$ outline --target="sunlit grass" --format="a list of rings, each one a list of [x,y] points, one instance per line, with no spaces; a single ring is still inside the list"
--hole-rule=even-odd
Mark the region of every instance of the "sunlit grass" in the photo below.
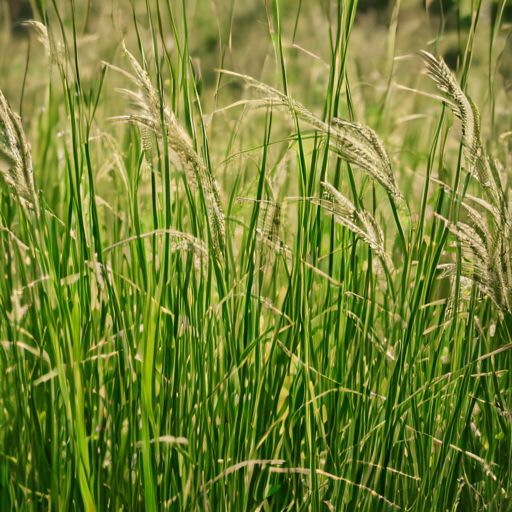
[[[512,158],[511,113],[504,65],[511,26],[505,0],[489,6],[477,1],[452,4],[441,16],[437,2],[428,7],[396,2],[378,16],[351,0],[324,2],[190,2],[141,0],[104,6],[75,1],[33,2],[37,22],[25,26],[33,38],[23,101],[23,120],[17,114],[23,77],[26,42],[9,40],[8,24],[0,34],[13,59],[0,58],[6,78],[0,77],[0,116],[0,261],[0,510],[20,511],[306,511],[503,511],[511,509],[511,394],[512,264],[509,189]],[[219,50],[215,58],[197,42],[203,36]],[[413,16],[430,22],[429,33]],[[457,40],[455,65],[448,60]],[[238,47],[249,51],[241,62]],[[371,44],[372,30],[382,39]],[[266,24],[266,40],[258,30]]]

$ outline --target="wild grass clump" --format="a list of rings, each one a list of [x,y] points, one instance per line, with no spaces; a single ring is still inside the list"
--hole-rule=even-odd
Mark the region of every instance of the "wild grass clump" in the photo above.
[[[460,4],[457,9],[392,2],[385,22],[352,0],[321,2],[197,2],[150,1],[82,2],[32,2],[36,19],[23,24],[27,37],[14,38],[4,15],[7,3],[0,4],[0,181],[0,374],[0,511],[355,511],[504,511],[512,509],[511,349],[512,311],[511,113],[505,64],[511,26],[505,2]]]

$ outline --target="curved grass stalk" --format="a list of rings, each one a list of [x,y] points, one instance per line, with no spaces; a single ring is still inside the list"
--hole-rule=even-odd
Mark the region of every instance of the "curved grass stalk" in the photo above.
[[[118,89],[118,91],[127,96],[140,113],[114,117],[119,121],[135,123],[144,130],[150,129],[162,138],[164,129],[169,148],[177,154],[187,174],[187,178],[191,186],[200,185],[206,205],[211,234],[214,246],[218,254],[222,254],[225,246],[225,222],[218,184],[209,166],[205,164],[194,148],[192,140],[178,122],[174,112],[164,105],[162,114],[160,94],[151,82],[148,74],[140,65],[135,58],[126,48],[123,43],[124,53],[130,62],[135,74],[133,75],[117,67],[107,64],[111,68],[120,72],[134,83],[138,88],[138,93],[127,89]]]
[[[321,182],[324,191],[324,195],[323,199],[317,199],[311,198],[312,202],[334,214],[336,221],[360,237],[365,242],[381,261],[393,298],[397,297],[396,296],[391,274],[395,271],[390,257],[385,248],[384,236],[382,230],[372,215],[366,210],[358,209],[344,196],[333,186],[327,182]]]
[[[255,101],[255,106],[259,107],[266,106],[278,106],[286,108],[299,119],[306,122],[318,130],[323,136],[328,137],[330,150],[348,162],[358,167],[379,183],[398,204],[402,197],[395,180],[390,161],[383,144],[374,131],[367,126],[335,118],[330,125],[317,117],[296,100],[261,82],[249,76],[223,70],[222,73],[244,79],[253,87],[265,93],[269,96]]]
[[[464,149],[464,153],[470,174],[474,175],[482,187],[489,189],[495,199],[499,199],[501,192],[501,183],[494,176],[488,159],[485,153],[481,139],[481,129],[480,114],[474,102],[463,91],[452,73],[442,58],[437,59],[431,54],[425,51],[419,52],[424,60],[427,74],[435,83],[439,90],[446,94],[450,100],[448,104],[455,116],[461,120],[462,126],[462,142]]]

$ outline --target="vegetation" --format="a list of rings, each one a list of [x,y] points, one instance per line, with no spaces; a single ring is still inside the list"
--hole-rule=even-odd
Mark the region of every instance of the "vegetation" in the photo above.
[[[34,19],[11,32],[7,4],[0,2],[0,179],[0,261],[0,511],[381,511],[512,511],[511,351],[512,345],[512,211],[511,10],[506,1],[409,2],[380,3],[352,0],[307,2],[287,0],[137,0],[125,1],[33,0]]]

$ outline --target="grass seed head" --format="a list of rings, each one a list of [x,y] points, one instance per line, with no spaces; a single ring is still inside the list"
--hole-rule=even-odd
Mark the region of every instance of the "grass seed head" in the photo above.
[[[397,205],[401,202],[403,197],[398,188],[388,155],[382,142],[375,132],[365,125],[350,122],[335,118],[330,125],[317,117],[300,103],[292,98],[265,84],[249,76],[223,70],[224,73],[242,78],[248,82],[251,86],[265,93],[267,97],[255,101],[255,107],[271,106],[284,107],[288,109],[292,115],[317,129],[329,142],[329,149],[339,157],[356,166],[365,172],[373,179],[380,183]]]
[[[142,132],[147,129],[154,131],[160,138],[165,138],[170,149],[177,154],[186,173],[190,187],[200,186],[205,200],[212,241],[218,255],[222,254],[225,244],[225,219],[218,184],[210,168],[204,162],[194,148],[191,138],[179,124],[174,112],[165,105],[164,100],[158,90],[154,87],[148,74],[123,44],[124,54],[128,59],[134,71],[133,75],[123,70],[113,67],[130,79],[138,88],[138,92],[122,89],[118,91],[127,96],[138,109],[140,113],[114,118],[122,121],[136,123],[142,130],[141,134],[143,146],[145,137]]]
[[[474,174],[482,187],[495,189],[500,184],[496,184],[490,170],[481,139],[481,124],[479,111],[474,102],[463,91],[452,73],[442,58],[436,59],[431,53],[420,51],[425,63],[427,75],[434,81],[439,90],[446,94],[450,100],[448,103],[455,116],[462,121],[462,141],[469,173]]]
[[[334,214],[337,221],[357,235],[372,249],[389,271],[393,270],[392,260],[385,248],[385,241],[383,231],[373,216],[366,210],[357,208],[333,186],[327,182],[322,182],[322,187],[324,191],[324,198],[315,203],[319,205]]]
[[[31,152],[22,126],[21,119],[10,107],[2,92],[0,90],[0,179],[7,188],[23,200],[33,204],[36,202],[36,197],[34,185]]]

